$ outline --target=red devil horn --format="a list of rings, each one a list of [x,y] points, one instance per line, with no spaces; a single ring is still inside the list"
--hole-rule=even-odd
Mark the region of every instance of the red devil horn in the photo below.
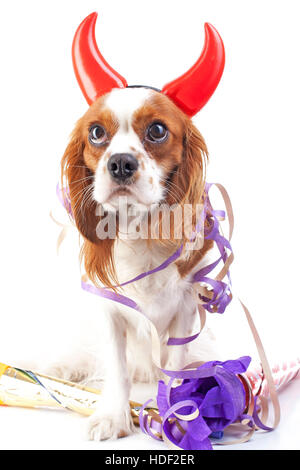
[[[223,72],[225,60],[225,54],[223,42],[219,34],[212,25],[205,23],[205,43],[201,55],[195,64],[185,73],[174,81],[170,82],[163,87],[162,92],[166,95],[182,110],[191,117],[197,113],[206,103],[214,92],[221,78]]]
[[[72,58],[76,77],[82,91],[89,105],[93,103],[98,97],[108,92],[113,88],[125,88],[127,84],[126,80],[113,69],[106,61],[101,54],[97,46],[95,38],[95,25],[97,18],[97,13],[93,13],[86,17],[78,28],[74,37],[72,49]]]

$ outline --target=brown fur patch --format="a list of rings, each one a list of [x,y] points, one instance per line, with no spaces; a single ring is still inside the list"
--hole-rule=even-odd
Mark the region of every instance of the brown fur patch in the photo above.
[[[159,93],[154,93],[152,97],[145,102],[144,106],[141,107],[134,113],[132,125],[135,132],[136,132],[150,157],[154,158],[164,169],[166,174],[172,169],[174,165],[179,164],[181,160],[182,148],[183,144],[182,140],[184,132],[186,118],[182,112],[167,98]],[[154,143],[147,140],[145,136],[149,125],[154,122],[161,122],[167,126],[169,133],[168,139],[162,143]]]
[[[118,121],[110,110],[104,107],[103,98],[103,96],[92,105],[81,120],[81,129],[82,137],[85,141],[84,156],[84,160],[86,164],[91,170],[95,172],[100,159],[106,150],[111,140],[117,131],[119,127]],[[105,128],[107,136],[107,143],[101,146],[95,146],[90,143],[88,138],[89,130],[93,124],[98,124]]]
[[[199,250],[195,250],[189,258],[188,260],[180,260],[175,263],[177,265],[178,271],[181,277],[183,278],[189,274],[197,265],[205,255],[212,247],[213,245],[213,241],[211,240],[205,240],[203,247]]]

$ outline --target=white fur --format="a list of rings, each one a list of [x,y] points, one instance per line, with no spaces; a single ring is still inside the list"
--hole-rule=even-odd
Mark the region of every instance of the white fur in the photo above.
[[[153,96],[153,90],[146,88],[131,88],[119,89],[115,88],[108,94],[105,100],[105,106],[111,110],[117,118],[120,128],[123,129],[128,121],[131,122],[134,112],[138,109],[149,99]]]

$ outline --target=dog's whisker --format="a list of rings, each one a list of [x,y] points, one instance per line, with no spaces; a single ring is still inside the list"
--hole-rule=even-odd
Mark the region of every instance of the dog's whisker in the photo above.
[[[94,183],[92,183],[88,185],[81,190],[76,193],[77,194],[73,196],[73,199],[76,201],[74,205],[74,210],[77,210],[79,205],[83,206],[82,205],[85,199],[89,193],[89,192],[93,193],[92,192],[94,188]],[[82,197],[79,197],[80,196]]]
[[[70,181],[69,186],[74,185],[74,184],[79,182],[84,181],[91,179],[95,178],[94,177],[92,174],[91,176],[87,176],[71,182]]]
[[[75,211],[80,210],[81,214],[82,212],[82,207],[84,202],[84,198],[86,198],[88,192],[86,192],[83,196],[83,197],[78,199],[75,204],[73,210]]]
[[[92,184],[91,182],[89,185],[82,187],[81,188],[77,193],[73,195],[72,193],[72,198],[76,200],[77,198],[80,194],[84,194],[89,188]],[[79,186],[79,183],[78,184]]]
[[[69,163],[68,168],[83,168],[89,171],[90,171],[88,167],[85,165],[76,165],[70,164]]]
[[[170,196],[174,197],[175,200],[179,201],[184,195],[185,194],[183,190],[173,183],[168,181],[168,185],[166,187],[167,193],[171,195]],[[165,181],[167,181],[166,179]]]
[[[94,185],[90,185],[90,186],[82,198],[80,207],[80,211],[83,216],[83,210],[85,205],[87,209],[90,205],[91,204],[87,205],[87,202],[91,199],[94,187]]]

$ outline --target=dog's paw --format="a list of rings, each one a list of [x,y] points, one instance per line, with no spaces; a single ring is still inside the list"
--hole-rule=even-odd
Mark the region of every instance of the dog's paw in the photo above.
[[[110,414],[104,407],[102,412],[98,410],[87,420],[86,435],[87,439],[90,440],[99,441],[109,439],[115,439],[127,436],[135,432],[134,424],[133,423],[130,412],[129,407],[125,410],[122,410],[118,415],[115,410]]]

